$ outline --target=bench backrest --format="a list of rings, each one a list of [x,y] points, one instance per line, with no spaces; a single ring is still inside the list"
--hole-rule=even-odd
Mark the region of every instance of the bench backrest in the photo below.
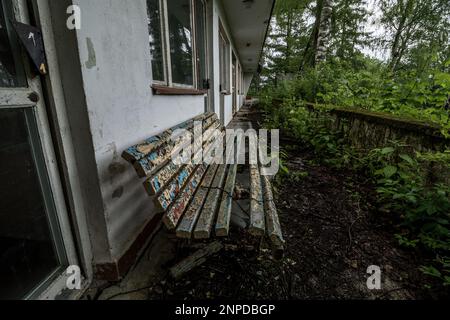
[[[122,157],[133,165],[139,177],[143,178],[146,177],[144,184],[145,189],[149,195],[156,196],[156,203],[158,207],[164,211],[168,209],[184,188],[193,188],[197,185],[188,186],[187,183],[191,180],[201,180],[206,169],[205,165],[199,165],[192,162],[187,164],[177,164],[172,161],[173,154],[186,146],[186,140],[181,136],[175,134],[180,129],[186,130],[193,135],[195,122],[202,122],[202,127],[203,139],[199,141],[194,141],[193,148],[193,152],[194,156],[202,150],[208,150],[214,142],[215,133],[219,130],[223,130],[219,120],[215,113],[205,113],[167,130],[158,135],[153,136],[138,144],[129,148],[123,152]],[[194,173],[196,176],[191,178]]]

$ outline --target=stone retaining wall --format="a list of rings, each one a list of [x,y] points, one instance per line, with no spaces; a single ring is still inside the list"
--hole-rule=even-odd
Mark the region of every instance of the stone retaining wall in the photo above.
[[[387,114],[373,112],[362,110],[357,110],[341,108],[334,108],[328,110],[333,120],[331,129],[342,132],[350,144],[359,150],[366,151],[391,145],[390,141],[398,141],[406,144],[410,148],[411,152],[442,151],[450,149],[450,139],[446,138],[441,134],[439,126],[420,121],[401,118]],[[447,166],[437,163],[432,162],[424,164],[424,168],[428,173],[429,184],[439,182],[450,184],[450,173]],[[316,112],[320,109],[313,105],[308,105],[307,108],[312,112]]]
[[[369,150],[375,148],[386,146],[392,140],[404,142],[412,147],[415,151],[442,151],[450,147],[450,139],[447,139],[441,134],[439,126],[420,121],[401,118],[391,115],[361,110],[357,110],[341,108],[329,109],[329,111],[333,119],[333,129],[341,131],[349,138],[349,142],[357,148]],[[309,110],[314,111],[317,108],[313,105],[308,105]]]

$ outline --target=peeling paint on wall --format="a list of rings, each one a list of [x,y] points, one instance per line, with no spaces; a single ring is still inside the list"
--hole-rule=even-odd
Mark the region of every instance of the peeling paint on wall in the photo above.
[[[88,52],[88,59],[85,64],[88,69],[91,69],[95,67],[96,65],[96,55],[94,47],[92,40],[88,37],[86,40]]]
[[[121,198],[124,192],[124,188],[122,186],[118,188],[113,192],[112,198],[113,196],[113,200],[114,199],[118,198],[117,199]]]

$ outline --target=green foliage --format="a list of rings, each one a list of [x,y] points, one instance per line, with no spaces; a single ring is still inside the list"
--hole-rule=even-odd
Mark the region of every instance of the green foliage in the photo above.
[[[252,93],[259,96],[266,113],[265,127],[279,129],[311,148],[322,162],[339,168],[351,166],[357,170],[364,170],[373,177],[376,184],[380,203],[384,210],[402,219],[401,227],[406,231],[396,236],[399,243],[407,247],[425,249],[436,256],[433,263],[421,269],[424,273],[442,280],[445,285],[450,285],[450,182],[430,181],[430,167],[440,168],[441,172],[450,172],[450,152],[415,154],[410,147],[394,142],[383,148],[373,150],[367,154],[357,154],[347,143],[346,137],[340,132],[329,129],[334,127],[326,109],[334,106],[370,110],[428,122],[439,126],[443,135],[450,138],[450,108],[444,108],[450,96],[450,2],[446,0],[380,0],[375,2],[380,16],[378,21],[384,32],[374,35],[368,34],[367,29],[371,14],[368,9],[367,1],[339,0],[332,2],[333,9],[329,37],[323,44],[327,52],[326,62],[314,65],[317,50],[319,19],[325,0],[278,0],[267,44],[264,52],[263,71],[252,84]],[[302,173],[291,173],[282,165],[282,176],[291,179],[302,179]],[[324,106],[322,110],[311,113],[305,106],[305,102]],[[378,59],[364,55],[366,51],[384,52],[388,55]]]
[[[450,255],[450,185],[442,183],[429,183],[429,167],[430,161],[444,170],[450,169],[450,164],[448,157],[449,153],[431,153],[411,155],[407,154],[408,147],[400,145],[372,150],[368,157],[372,174],[377,178],[377,191],[380,196],[380,201],[384,206],[384,208],[401,216],[403,220],[402,225],[408,228],[408,235],[402,234],[403,243],[406,238],[413,243],[418,243],[430,251],[437,252],[442,251]]]
[[[372,150],[366,154],[357,153],[354,149],[350,147],[342,133],[332,130],[333,124],[327,110],[313,111],[308,110],[301,102],[291,99],[283,102],[279,107],[266,110],[267,114],[265,125],[269,127],[278,126],[298,141],[311,148],[316,154],[318,159],[325,164],[339,168],[345,168],[352,167],[356,170],[364,170],[369,176],[373,177],[378,195],[378,200],[383,212],[388,212],[401,220],[399,227],[401,233],[395,236],[401,245],[411,248],[421,248],[436,256],[433,264],[422,268],[424,272],[440,278],[444,284],[448,285],[450,274],[448,263],[450,259],[450,181],[446,180],[438,182],[430,178],[432,170],[439,172],[450,172],[450,151],[438,152],[417,153],[413,151],[412,147],[395,141],[390,142],[388,146]],[[289,179],[299,180],[304,177],[304,173],[289,173]]]
[[[393,77],[386,77],[386,67],[376,61],[360,56],[357,69],[347,62],[343,62],[338,58],[332,59],[316,68],[306,70],[291,80],[286,80],[280,83],[275,87],[269,86],[260,92],[263,101],[270,101],[274,98],[282,100],[287,104],[296,103],[303,101],[334,106],[353,108],[382,112],[433,123],[440,126],[442,133],[446,136],[450,136],[450,123],[449,110],[443,109],[450,93],[450,60],[437,69],[430,69],[425,72],[419,72],[410,70],[399,72]]]

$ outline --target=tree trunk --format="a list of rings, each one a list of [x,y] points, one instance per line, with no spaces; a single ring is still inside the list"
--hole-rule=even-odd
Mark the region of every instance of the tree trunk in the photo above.
[[[326,54],[328,49],[330,38],[331,25],[332,9],[332,0],[322,0],[322,7],[320,11],[320,16],[318,22],[317,37],[315,49],[315,57],[314,64],[317,65],[326,60]]]
[[[389,66],[389,68],[393,73],[397,67],[397,66],[401,59],[401,52],[402,34],[405,28],[406,23],[412,10],[414,4],[414,0],[407,0],[406,6],[402,0],[400,2],[400,10],[402,14],[400,20],[399,25],[396,31],[391,49],[391,60]]]

